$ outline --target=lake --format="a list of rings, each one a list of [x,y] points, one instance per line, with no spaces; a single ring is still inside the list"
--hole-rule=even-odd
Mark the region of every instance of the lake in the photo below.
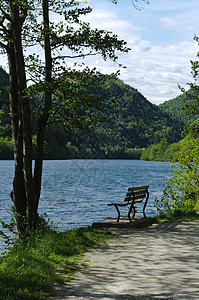
[[[48,217],[62,228],[86,226],[107,217],[116,216],[117,214],[114,207],[108,207],[107,204],[111,202],[123,200],[129,186],[148,185],[150,194],[149,201],[146,209],[146,213],[149,217],[155,214],[154,201],[156,197],[160,199],[163,190],[165,186],[164,181],[170,176],[172,169],[169,162],[148,162],[140,160],[84,160],[78,159],[76,160],[64,160],[44,161],[44,165],[42,186],[42,190],[39,207],[39,213],[42,214],[46,213]],[[11,216],[10,212],[10,208],[12,204],[9,196],[12,186],[14,167],[14,161],[0,161],[0,220],[9,222]],[[126,208],[123,212],[126,213]]]

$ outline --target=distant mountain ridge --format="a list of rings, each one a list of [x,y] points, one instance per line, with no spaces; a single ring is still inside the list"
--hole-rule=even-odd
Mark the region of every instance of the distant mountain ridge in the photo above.
[[[177,120],[154,104],[150,102],[139,92],[137,90],[117,79],[109,80],[109,88],[110,92],[109,99],[116,97],[117,101],[107,107],[106,112],[108,119],[95,125],[90,125],[90,132],[82,131],[78,133],[72,133],[71,137],[66,137],[66,144],[70,143],[70,147],[74,146],[76,150],[73,157],[86,158],[137,158],[140,153],[138,150],[149,146],[150,144],[158,142],[163,139],[170,143],[176,142],[181,139],[181,133],[183,129],[183,123]],[[64,140],[64,136],[57,128],[48,135],[55,140],[59,137],[59,140]]]
[[[181,133],[186,121],[179,111],[180,101],[184,102],[180,97],[166,102],[158,106],[150,102],[139,92],[134,88],[124,83],[118,79],[109,79],[108,86],[110,93],[108,97],[110,101],[115,98],[118,99],[107,106],[105,111],[108,119],[97,123],[96,125],[91,124],[88,133],[87,131],[71,132],[70,136],[66,135],[63,130],[56,126],[52,126],[47,129],[46,137],[45,159],[51,159],[80,158],[139,158],[141,153],[141,149],[147,147],[151,144],[164,140],[169,143],[178,142],[181,138]],[[9,81],[8,74],[0,67],[0,88],[1,92],[0,103],[0,110],[6,111],[9,109],[8,90],[8,85]],[[1,121],[2,113],[0,116],[0,128],[2,123]],[[0,137],[5,137],[2,135],[0,130]],[[8,137],[11,138],[11,130]]]

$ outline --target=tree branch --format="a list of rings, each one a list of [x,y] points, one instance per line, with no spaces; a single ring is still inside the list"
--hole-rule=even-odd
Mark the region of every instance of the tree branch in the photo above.
[[[11,21],[10,15],[6,13],[6,12],[2,7],[0,4],[0,11],[2,12],[3,16],[3,18],[7,19],[10,23]]]
[[[73,58],[71,59],[75,58],[79,58],[89,56],[93,56],[98,55],[101,53],[99,52],[93,53],[89,52],[91,53],[76,55],[71,56],[69,55],[61,55],[51,58],[54,60],[52,61],[63,58],[65,59],[66,58]]]
[[[8,52],[8,46],[2,42],[0,40],[0,47],[7,50]],[[1,36],[1,35],[0,34],[0,36]]]

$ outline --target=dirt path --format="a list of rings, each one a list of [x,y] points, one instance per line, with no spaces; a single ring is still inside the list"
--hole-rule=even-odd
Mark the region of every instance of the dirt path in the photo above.
[[[121,239],[112,240],[107,246],[103,246],[89,253],[86,253],[85,259],[89,259],[89,266],[83,269],[79,272],[75,273],[75,279],[65,284],[65,286],[57,290],[57,296],[48,299],[64,300],[68,299],[73,300],[79,300],[88,299],[93,300],[102,299],[106,300],[119,299],[123,300],[134,299],[138,300],[143,299],[199,299],[199,221],[190,221],[192,222],[174,223],[164,223],[153,226],[147,229],[136,229],[116,230]]]

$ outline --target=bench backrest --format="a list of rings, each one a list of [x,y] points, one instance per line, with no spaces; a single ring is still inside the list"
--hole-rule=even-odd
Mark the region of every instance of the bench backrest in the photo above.
[[[146,186],[133,187],[129,187],[128,190],[128,191],[124,200],[125,201],[134,201],[134,203],[142,202],[147,196],[147,198],[149,197],[149,193],[148,191],[149,185]]]

